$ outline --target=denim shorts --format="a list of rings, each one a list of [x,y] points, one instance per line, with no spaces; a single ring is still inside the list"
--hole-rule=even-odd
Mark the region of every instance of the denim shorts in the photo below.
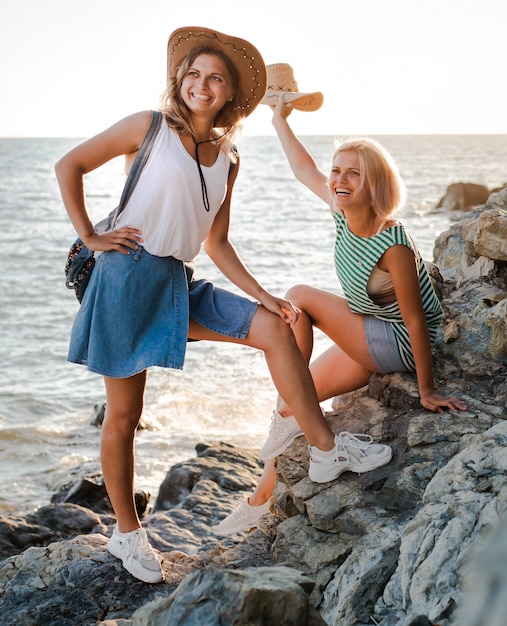
[[[364,327],[368,349],[370,354],[380,373],[403,372],[408,371],[401,359],[395,335],[391,324],[372,315],[366,315],[364,318]]]
[[[189,318],[193,319],[206,328],[220,335],[232,338],[245,339],[258,306],[257,302],[215,286],[211,281],[193,279],[193,266],[171,257],[157,257],[140,248],[125,255],[119,252],[106,252],[99,255],[81,305],[73,324],[68,356],[69,361],[87,366],[90,371],[116,378],[127,378],[152,366],[182,369],[187,345]]]

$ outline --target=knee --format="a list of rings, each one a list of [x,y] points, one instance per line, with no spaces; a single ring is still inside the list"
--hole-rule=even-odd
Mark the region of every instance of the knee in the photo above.
[[[266,353],[278,348],[279,350],[282,345],[287,347],[290,342],[297,346],[293,331],[289,324],[278,315],[260,306],[257,311],[245,343],[250,346],[261,350]]]
[[[264,326],[262,335],[265,342],[265,349],[270,349],[271,347],[275,347],[285,343],[295,341],[292,330],[288,323],[283,320],[282,318],[275,314],[269,313],[266,320],[266,324]]]
[[[291,301],[295,306],[299,308],[304,309],[304,304],[306,303],[309,296],[310,287],[306,285],[302,284],[292,286],[285,294],[286,299]]]
[[[270,329],[274,336],[283,338],[293,335],[289,324],[276,314],[272,314],[270,321]]]
[[[110,408],[106,405],[106,409],[102,429],[103,433],[114,433],[120,436],[129,436],[134,433],[137,429],[141,418],[142,410],[135,407],[124,407]]]

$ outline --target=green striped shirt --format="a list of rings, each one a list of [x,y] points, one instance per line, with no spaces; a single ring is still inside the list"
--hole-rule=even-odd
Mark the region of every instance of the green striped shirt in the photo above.
[[[335,211],[336,235],[334,256],[336,272],[351,310],[356,313],[374,316],[391,324],[394,331],[401,359],[407,369],[415,371],[415,365],[407,329],[403,321],[397,301],[385,306],[376,305],[367,294],[366,287],[373,268],[386,250],[392,246],[401,244],[409,247],[415,255],[423,306],[431,341],[433,343],[442,320],[442,308],[434,290],[424,262],[413,240],[402,224],[394,224],[377,235],[367,238],[357,236],[350,231],[344,217]]]

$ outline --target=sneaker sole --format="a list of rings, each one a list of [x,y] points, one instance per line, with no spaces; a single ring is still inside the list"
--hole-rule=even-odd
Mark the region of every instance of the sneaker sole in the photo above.
[[[349,469],[346,466],[339,469],[339,470],[333,466],[329,466],[327,472],[321,474],[318,478],[312,475],[311,466],[308,474],[311,481],[320,484],[330,482],[340,477],[340,476]]]
[[[363,463],[358,463],[357,465],[353,465],[349,464],[345,471],[350,471],[359,474],[368,472],[378,468],[390,462],[392,458],[392,449],[387,446],[386,453],[382,456],[375,457],[371,459],[372,462],[367,466]]]
[[[223,530],[216,528],[213,529],[215,533],[220,536],[226,536],[240,532],[247,531],[254,528],[257,528],[257,523],[250,523],[246,524],[242,524],[230,529]]]
[[[148,576],[143,574],[139,574],[135,573],[123,565],[126,571],[128,571],[133,577],[142,582],[150,584],[158,584],[164,582],[165,578],[163,573],[156,573],[152,576]]]

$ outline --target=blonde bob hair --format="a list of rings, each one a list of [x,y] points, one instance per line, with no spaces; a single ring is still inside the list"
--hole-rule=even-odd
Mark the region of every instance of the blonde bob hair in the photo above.
[[[385,220],[389,218],[392,214],[403,206],[406,198],[406,188],[395,161],[386,149],[375,139],[360,137],[337,142],[332,158],[333,162],[339,152],[352,151],[358,154],[361,179],[361,187],[368,195],[374,213]]]
[[[196,134],[192,124],[190,112],[181,95],[181,85],[189,69],[197,57],[203,54],[215,55],[224,62],[232,84],[233,95],[232,100],[226,103],[217,116],[219,125],[214,126],[214,133],[218,144],[227,152],[231,152],[234,139],[241,130],[242,112],[239,100],[241,95],[239,87],[240,79],[237,68],[228,56],[215,48],[199,47],[191,50],[182,61],[174,75],[168,78],[167,88],[161,96],[160,105],[160,110],[164,114],[169,125],[179,131],[187,132],[193,136]]]

